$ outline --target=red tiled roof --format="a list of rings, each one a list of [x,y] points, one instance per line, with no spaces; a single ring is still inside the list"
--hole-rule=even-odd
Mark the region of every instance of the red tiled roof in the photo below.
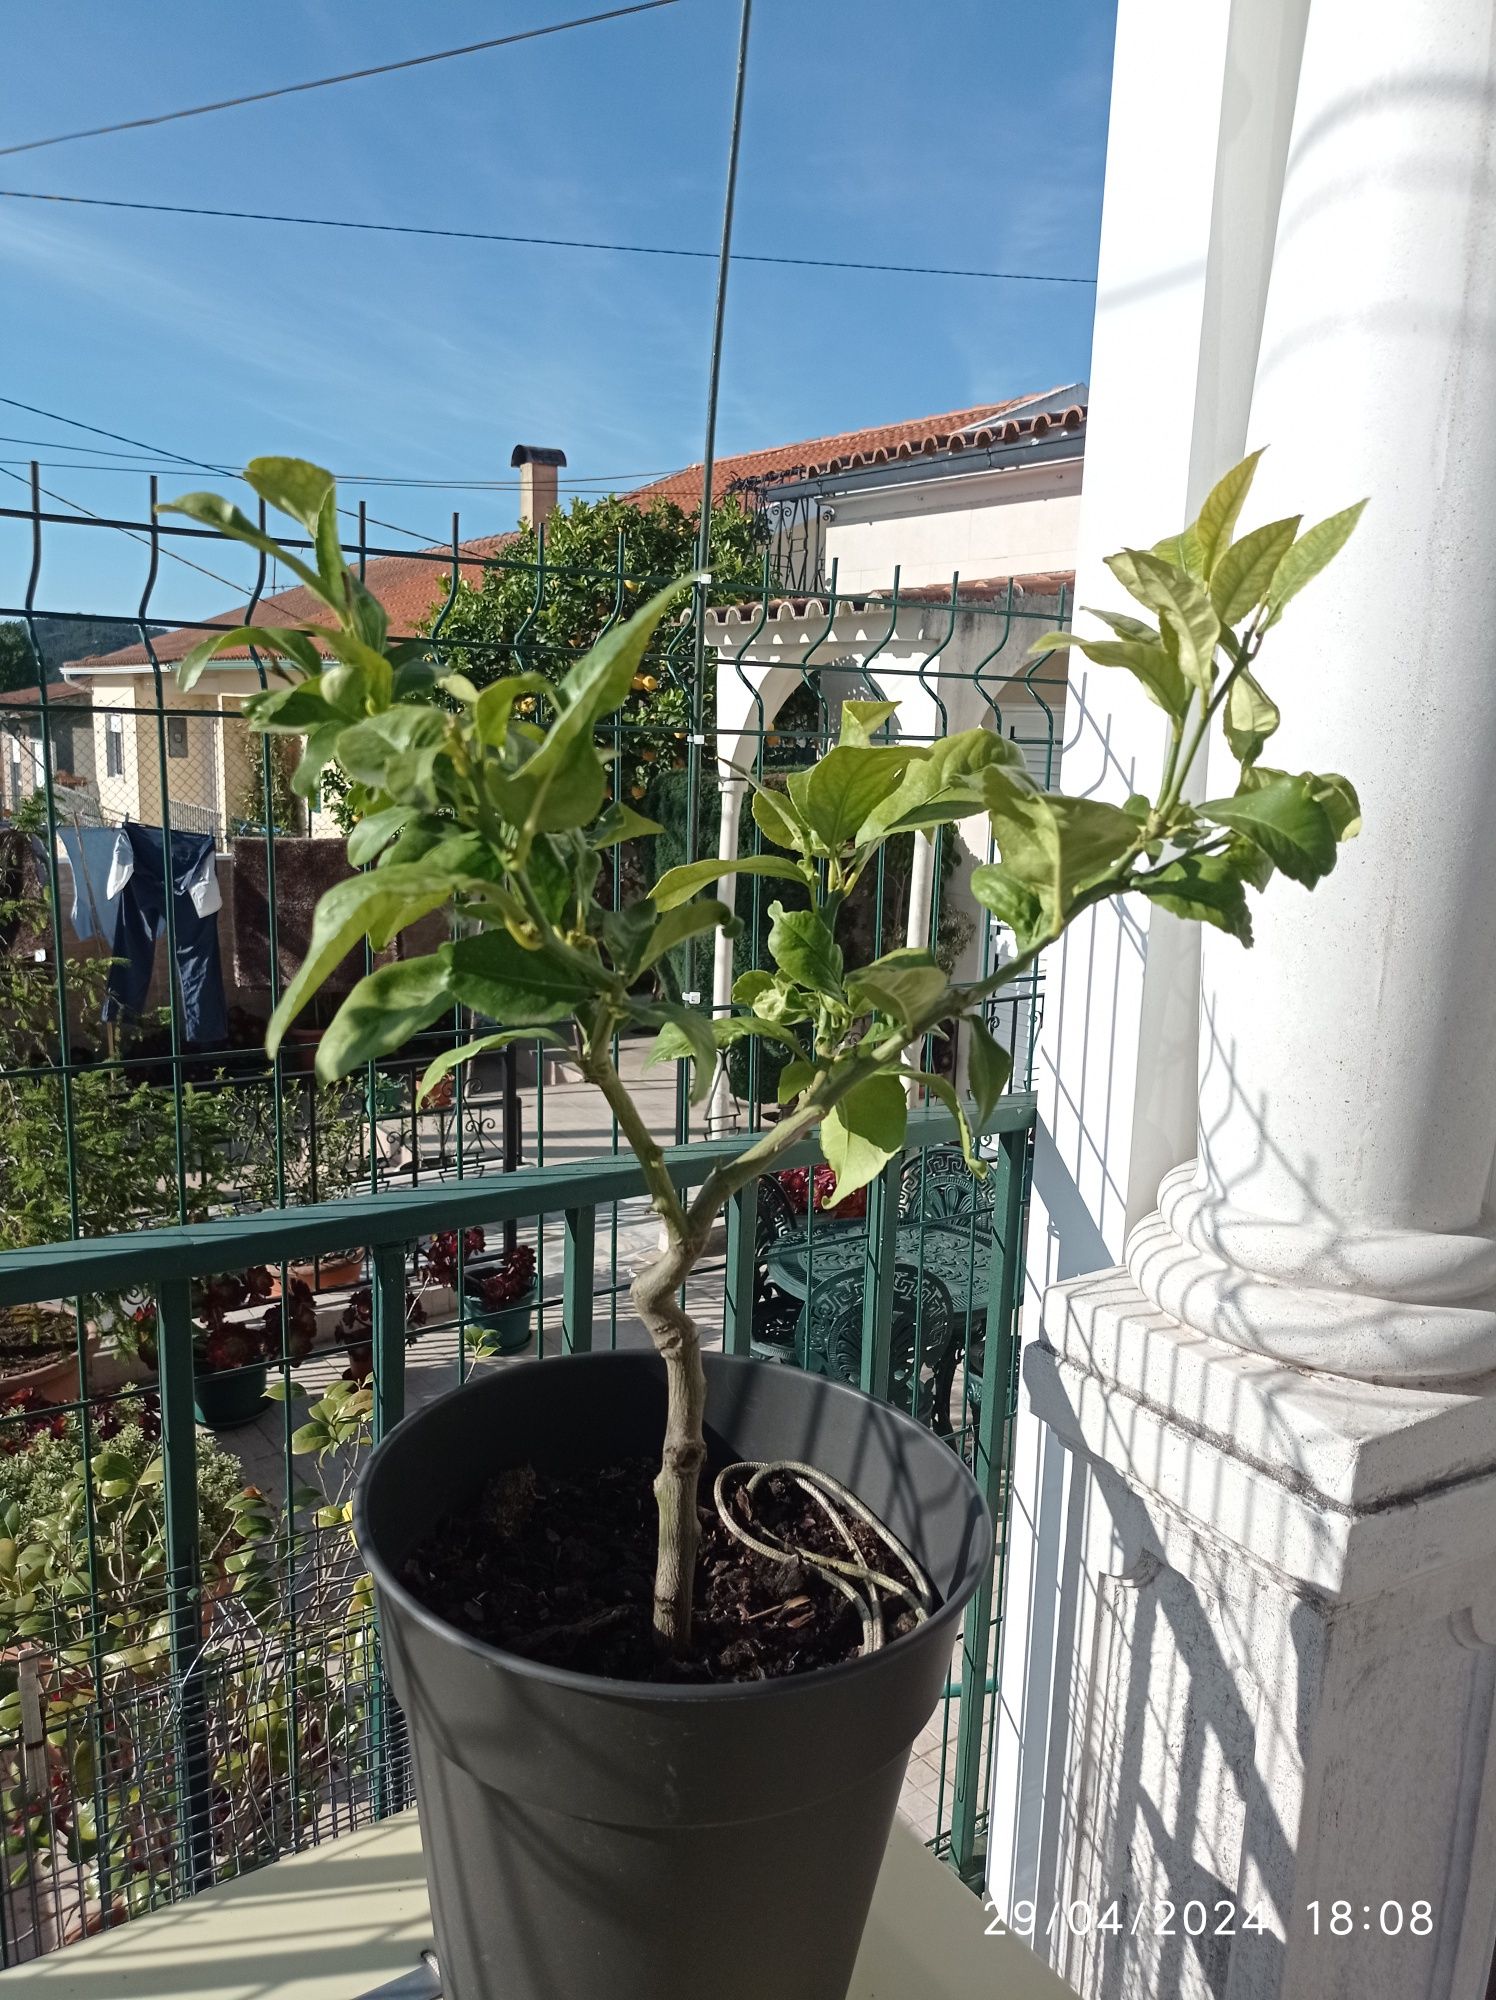
[[[450,585],[451,550],[432,550],[413,555],[376,558],[368,563],[365,582],[387,611],[393,635],[410,636]],[[251,622],[257,625],[327,625],[332,621],[326,607],[303,585],[260,599]],[[231,630],[247,621],[243,604],[197,626],[180,627],[161,633],[152,640],[155,658],[164,665],[180,661],[198,642],[216,629]],[[468,583],[477,583],[483,574],[482,562],[516,539],[515,530],[462,543],[459,573]],[[137,644],[107,654],[69,663],[71,671],[150,665],[150,656],[143,645]],[[218,656],[227,660],[248,659],[248,649],[235,647]]]
[[[1005,601],[1010,588],[1015,596],[1056,597],[1061,589],[1073,587],[1074,572],[1050,572],[998,578],[960,580],[956,594],[956,608],[976,607]],[[825,616],[832,610],[832,598],[813,594],[772,597],[767,605],[770,619]],[[870,591],[836,595],[835,608],[838,614],[859,615],[868,610],[890,610],[894,601],[891,591]],[[941,583],[899,589],[898,606],[924,606],[949,604],[951,586]],[[764,609],[761,600],[709,609],[708,622],[723,624],[757,622]]]
[[[713,497],[716,501],[738,482],[778,477],[806,477],[930,455],[947,450],[977,449],[1030,436],[1042,436],[1052,429],[1077,429],[1086,417],[1083,405],[1002,421],[1003,413],[1034,401],[1032,394],[896,424],[819,438],[714,460]],[[699,503],[703,468],[699,462],[643,488],[627,497],[645,503],[660,495],[694,511]]]
[[[0,711],[8,711],[25,707],[40,706],[40,690],[34,686],[0,692]],[[82,701],[87,698],[85,690],[55,681],[48,681],[47,694],[49,706]]]
[[[1077,429],[1086,415],[1081,405],[1003,421],[1003,413],[1034,401],[1027,395],[901,423],[828,436],[718,459],[714,462],[713,495],[716,500],[741,482],[841,470],[1040,436],[1053,429]],[[410,635],[440,598],[449,577],[450,553],[434,550],[418,555],[376,558],[368,564],[365,581],[388,612],[392,633]],[[302,586],[260,600],[253,621],[258,624],[328,623],[326,609]],[[694,512],[699,504],[702,468],[698,463],[620,497],[644,509],[662,498]],[[196,627],[181,627],[153,639],[155,658],[165,665],[179,661],[209,630],[233,628],[245,622],[242,605]],[[461,574],[469,583],[479,580],[483,558],[491,558],[515,538],[513,531],[463,542]],[[70,663],[72,671],[150,665],[150,656],[142,645],[134,645],[108,654]],[[237,649],[218,656],[227,660],[248,657]],[[901,600],[916,601],[907,590]]]

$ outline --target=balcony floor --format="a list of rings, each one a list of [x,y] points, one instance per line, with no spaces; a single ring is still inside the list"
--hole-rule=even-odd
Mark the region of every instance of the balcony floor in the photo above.
[[[416,1817],[411,1813],[277,1864],[0,1977],[0,2000],[36,1995],[38,2000],[372,2000],[421,1991],[420,1954],[432,1941]],[[980,2000],[989,1993],[1005,2000],[1067,2000],[1068,1990],[1014,1939],[987,1937],[985,1909],[905,1826],[896,1824],[884,1862],[873,1910],[848,2000]]]

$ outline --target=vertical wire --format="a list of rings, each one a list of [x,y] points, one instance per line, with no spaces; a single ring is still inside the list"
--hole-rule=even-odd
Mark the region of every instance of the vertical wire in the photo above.
[[[696,860],[704,715],[706,635],[709,584],[703,579],[709,570],[715,454],[722,353],[740,149],[752,0],[742,0],[727,163],[722,227],[717,268],[703,448],[702,487],[697,530],[696,565],[698,576],[693,586],[693,668],[690,684],[690,718],[687,758],[686,863]],[[689,1136],[683,1064],[677,1070],[677,1142],[685,1142]],[[695,970],[694,945],[687,944],[687,963]]]

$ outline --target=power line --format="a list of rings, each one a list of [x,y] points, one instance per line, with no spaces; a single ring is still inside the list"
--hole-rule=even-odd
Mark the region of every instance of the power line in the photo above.
[[[226,587],[240,597],[245,597],[244,586],[224,577],[162,544],[160,553]],[[92,510],[54,490],[39,486],[36,490],[58,503],[72,508],[81,515],[98,522],[102,518]],[[126,528],[116,526],[116,530],[141,545],[149,548],[153,545],[148,537]],[[0,474],[31,489],[31,482],[23,475],[12,471],[0,463]]]
[[[676,0],[634,0],[634,4],[427,54],[167,112],[0,147],[0,158],[79,140],[150,127],[290,95],[377,76],[551,36],[572,29],[602,23],[676,4]]]
[[[436,238],[560,248],[717,262],[718,252],[705,249],[525,235],[444,227],[234,210],[211,207],[0,189],[0,198],[79,205],[122,210]],[[733,251],[730,260],[766,265],[1061,285],[1095,286],[1094,277],[961,267],[918,266],[900,263],[742,252]]]
[[[522,482],[516,479],[394,475],[357,475],[334,473],[339,483],[453,490],[520,490]],[[562,490],[578,491],[594,487],[606,487],[622,481],[657,482],[680,472],[684,468],[672,467],[645,471],[635,470],[589,475],[559,482]],[[160,457],[160,453],[116,451],[108,454],[109,460],[129,460],[127,464],[69,461],[80,469],[108,471],[147,471],[164,469],[151,463]],[[98,448],[84,444],[72,445],[63,440],[34,438],[0,433],[0,443],[12,443],[46,449],[59,449],[79,453]],[[30,464],[30,458],[4,461],[13,464]],[[62,469],[63,462],[56,462],[56,469]],[[45,466],[55,462],[39,461]]]
[[[334,474],[339,486],[368,486],[403,490],[470,491],[485,493],[505,493],[522,491],[522,482],[516,480],[417,478],[377,475],[350,475]],[[121,463],[76,459],[56,461],[26,457],[0,458],[0,464],[23,466],[36,463],[44,469],[60,469],[144,476],[151,473],[178,472],[177,465],[157,465],[144,453],[135,462]],[[618,474],[558,483],[560,492],[605,495],[614,491],[621,480],[637,479],[642,483],[653,483],[671,476],[682,468],[672,468],[664,472]],[[46,448],[66,448],[57,441],[32,441]]]
[[[98,427],[68,416],[0,394],[0,405],[11,407],[139,449],[153,455],[196,470],[211,472],[220,477],[238,479],[242,475],[232,468],[152,446],[141,440]],[[432,545],[437,538],[367,514],[366,520],[417,541],[424,548]],[[338,509],[347,518],[358,518],[350,509]]]

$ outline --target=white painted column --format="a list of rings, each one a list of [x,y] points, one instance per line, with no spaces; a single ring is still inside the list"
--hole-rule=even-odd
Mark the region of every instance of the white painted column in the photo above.
[[[1135,1230],[1124,1269],[1053,1287],[1024,1378],[1048,1454],[1039,1494],[1063,1519],[1072,1560],[1057,1609],[1030,1623],[1043,1639],[1047,1764],[1030,1786],[1031,1867],[1013,1882],[1051,1911],[1121,1913],[1114,1930],[1059,1921],[1043,1952],[1087,2000],[1482,2000],[1496,1936],[1496,1266],[1488,1204],[1496,1128],[1496,690],[1482,656],[1496,591],[1496,27],[1489,0],[1311,0],[1252,415],[1252,442],[1270,445],[1253,517],[1304,509],[1312,520],[1369,491],[1373,503],[1347,552],[1272,634],[1262,673],[1288,718],[1269,760],[1346,771],[1362,791],[1367,829],[1314,897],[1278,880],[1260,905],[1253,953],[1206,940],[1202,973],[1200,1166],[1165,1178],[1162,1213]]]
[[[1372,505],[1331,575],[1296,602],[1262,657],[1287,719],[1265,760],[1288,768],[1342,768],[1361,790],[1367,829],[1319,894],[1277,883],[1260,907],[1254,951],[1206,940],[1200,1096],[1201,1167],[1166,1184],[1163,1229],[1147,1229],[1133,1248],[1132,1269],[1152,1298],[1197,1329],[1299,1363],[1388,1380],[1455,1381],[1496,1368],[1496,1243],[1486,1206],[1496,1133],[1496,708],[1489,654],[1496,617],[1496,71],[1489,0],[1407,0],[1378,13],[1374,34],[1356,0],[1314,0],[1253,419],[1253,441],[1270,444],[1253,510],[1263,519],[1302,509],[1310,521],[1366,493]]]
[[[1150,543],[1189,520],[1214,481],[1244,452],[1307,0],[1119,0],[1076,592],[1079,605],[1113,603],[1116,587],[1102,559],[1124,544]],[[1081,918],[1044,962],[1038,1072],[1039,1118],[1028,1242],[1026,1338],[1037,1338],[1037,1311],[1047,1285],[1118,1262],[1130,1227],[1153,1207],[1160,1176],[1191,1153],[1195,1132],[1199,945],[1196,929],[1140,907],[1103,906]],[[1017,1422],[990,1846],[991,1886],[1000,1899],[1039,1895],[1053,1861],[1053,1820],[1067,1724],[1059,1690],[1091,1496],[1087,1476],[1022,1396]],[[1159,712],[1125,675],[1072,658],[1060,783],[1065,790],[1115,800],[1157,785],[1167,733]]]

